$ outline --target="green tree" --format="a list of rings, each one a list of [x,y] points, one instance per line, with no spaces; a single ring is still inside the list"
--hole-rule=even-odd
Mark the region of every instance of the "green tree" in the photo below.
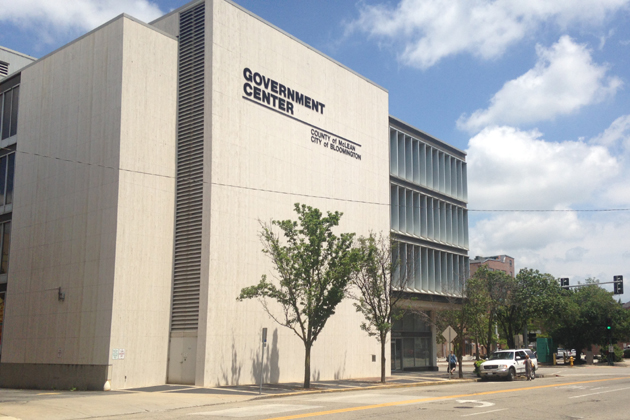
[[[465,348],[465,338],[471,338],[472,328],[480,322],[486,315],[488,299],[483,280],[477,277],[472,277],[467,280],[461,293],[461,298],[450,299],[449,306],[447,309],[437,312],[436,321],[439,331],[451,326],[457,335],[455,345],[455,353],[458,359],[459,371],[459,378],[463,377],[462,363],[463,355]]]
[[[507,303],[510,293],[512,281],[512,277],[502,271],[492,271],[486,266],[481,266],[475,273],[472,278],[478,283],[478,291],[479,299],[483,299],[483,303],[485,306],[485,317],[479,318],[486,328],[486,339],[484,340],[487,344],[487,351],[496,350],[496,344],[495,326],[497,322],[497,314]]]
[[[564,306],[552,331],[552,335],[555,341],[564,345],[570,349],[575,349],[579,361],[579,352],[584,349],[589,349],[594,343],[603,346],[609,344],[610,338],[614,342],[628,338],[629,334],[629,322],[630,314],[622,308],[622,304],[614,299],[613,294],[600,287],[598,279],[588,278],[584,286],[563,292]],[[605,327],[607,317],[612,319],[611,337]]]
[[[532,269],[524,268],[519,271],[515,278],[507,276],[501,280],[501,288],[505,292],[496,314],[497,321],[510,348],[516,348],[516,343],[514,337],[524,331],[530,321],[535,322],[543,329],[552,324],[562,305],[562,301],[560,297],[560,290],[557,280],[549,274],[544,274]]]
[[[405,289],[407,275],[405,269],[400,267],[400,259],[396,258],[397,243],[382,234],[376,235],[372,233],[367,237],[361,237],[358,241],[358,268],[353,277],[353,284],[358,292],[349,294],[355,301],[354,305],[357,311],[363,314],[365,320],[361,325],[361,329],[367,332],[369,336],[375,337],[380,344],[381,350],[381,382],[386,383],[386,347],[387,339],[392,327],[393,320],[402,317],[402,312],[395,310],[396,305],[403,295],[395,291]]]
[[[337,306],[345,296],[346,290],[356,265],[356,253],[352,247],[354,234],[346,233],[336,236],[331,229],[339,225],[342,212],[328,212],[325,217],[319,209],[297,203],[294,209],[298,216],[298,221],[286,220],[281,221],[273,220],[269,223],[261,223],[260,239],[263,245],[263,252],[272,260],[278,284],[268,281],[267,276],[263,275],[259,283],[241,290],[238,300],[257,298],[261,301],[264,309],[275,322],[292,330],[303,342],[305,349],[304,374],[304,388],[310,388],[310,372],[311,348]],[[282,309],[282,315],[276,315],[268,305],[268,299],[279,303]],[[274,225],[283,233],[284,241],[274,230]]]

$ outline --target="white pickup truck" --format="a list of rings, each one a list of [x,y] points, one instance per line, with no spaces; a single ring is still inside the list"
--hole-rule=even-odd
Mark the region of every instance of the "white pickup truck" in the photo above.
[[[512,381],[518,376],[526,376],[525,363],[526,353],[532,361],[532,369],[531,378],[534,379],[536,371],[538,367],[536,355],[529,349],[517,349],[515,350],[503,350],[497,351],[491,354],[488,360],[480,365],[480,375],[482,380],[486,380],[495,377],[502,377]]]

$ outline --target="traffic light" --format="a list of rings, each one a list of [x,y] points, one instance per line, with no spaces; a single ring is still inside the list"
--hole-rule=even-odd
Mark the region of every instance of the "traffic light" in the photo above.
[[[618,275],[614,276],[614,294],[623,294],[623,276],[621,275]]]
[[[561,278],[560,281],[562,289],[569,290],[569,278]]]
[[[611,331],[612,329],[612,318],[606,318],[606,327],[607,331]]]

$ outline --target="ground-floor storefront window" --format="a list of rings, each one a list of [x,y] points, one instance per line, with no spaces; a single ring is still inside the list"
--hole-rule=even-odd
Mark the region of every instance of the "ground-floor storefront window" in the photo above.
[[[400,370],[428,370],[433,368],[433,345],[434,339],[431,332],[431,327],[429,322],[430,316],[429,312],[421,314],[413,313],[406,313],[402,319],[395,321],[392,328],[391,351],[391,367],[393,371]]]

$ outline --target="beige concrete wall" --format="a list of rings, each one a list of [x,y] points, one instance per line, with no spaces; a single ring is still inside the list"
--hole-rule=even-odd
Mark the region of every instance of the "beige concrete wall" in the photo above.
[[[197,365],[197,385],[253,383],[258,381],[260,357],[260,329],[269,328],[269,345],[265,354],[265,382],[302,381],[304,353],[302,342],[291,331],[276,324],[266,315],[258,301],[237,302],[236,298],[243,287],[257,283],[263,274],[273,275],[272,266],[261,252],[259,220],[296,218],[292,204],[299,202],[328,211],[341,210],[344,214],[336,233],[349,232],[367,235],[370,230],[388,232],[389,226],[388,93],[382,89],[228,2],[216,0],[206,6],[213,5],[214,15],[211,47],[212,55],[211,81],[208,85],[206,112],[211,115],[211,132],[206,134],[206,179],[210,196],[203,202],[212,209],[206,217],[208,244],[203,257],[208,266],[207,282],[202,299],[208,301],[202,316],[207,322],[200,332],[199,350],[205,346],[203,365]],[[379,355],[379,344],[359,329],[361,318],[347,300],[329,320],[312,351],[312,379],[379,376],[380,365],[371,361],[371,354]],[[294,106],[294,116],[302,123],[242,98],[245,66],[326,104],[323,114],[299,105]],[[360,144],[361,161],[311,142],[311,127],[308,123]]]
[[[176,160],[177,41],[150,28],[130,20],[124,20],[120,147],[116,245],[110,356],[113,349],[125,349],[125,358],[112,361],[112,388],[131,387],[164,383],[166,377],[172,278],[173,232]]]
[[[157,382],[157,376],[164,376],[172,263],[172,235],[175,131],[176,41],[126,17],[121,16],[25,69],[22,75],[12,239],[2,363],[113,365],[114,387]],[[113,348],[126,348],[126,360],[111,361]],[[58,300],[57,287],[65,293],[65,301]],[[157,360],[164,365],[160,373]]]

